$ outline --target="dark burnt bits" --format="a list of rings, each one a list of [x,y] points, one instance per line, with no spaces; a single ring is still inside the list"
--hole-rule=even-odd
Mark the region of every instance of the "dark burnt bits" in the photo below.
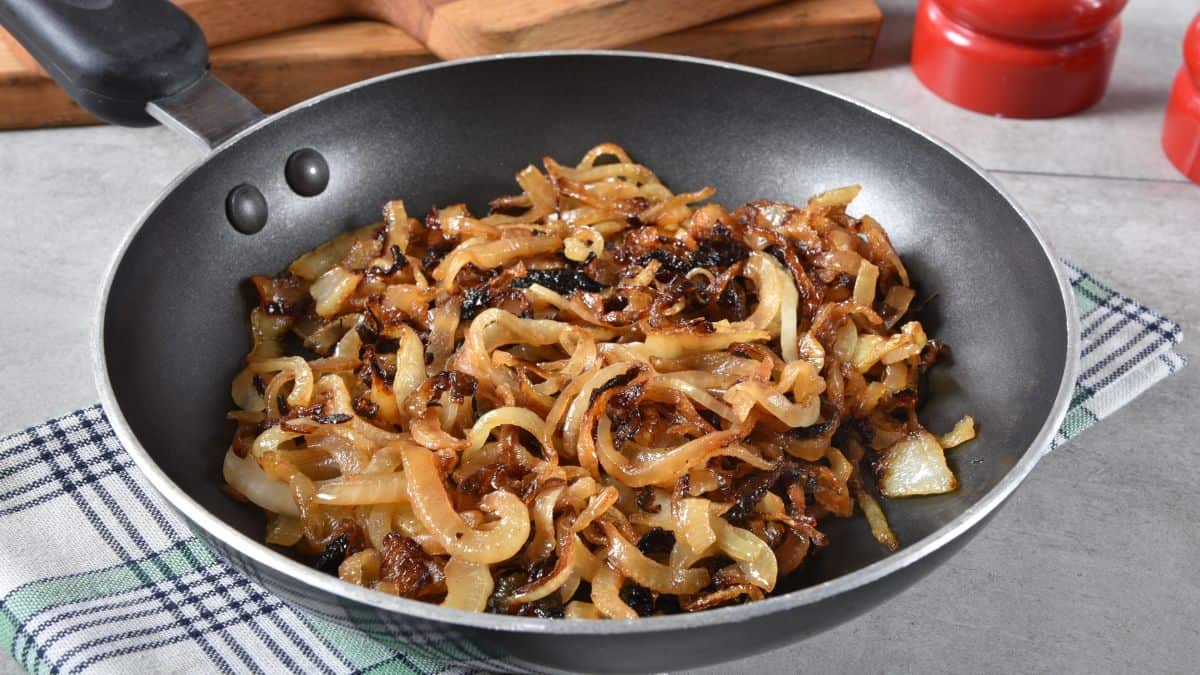
[[[558,560],[557,554],[552,553],[543,557],[529,565],[527,572],[528,576],[528,583],[534,583],[547,577],[553,572]]]
[[[601,292],[608,287],[576,269],[564,268],[557,269],[548,269],[528,270],[525,276],[513,279],[512,285],[517,288],[528,288],[534,284],[538,284],[559,294],[566,296],[577,291],[592,292]]]
[[[432,596],[440,593],[444,584],[444,576],[442,564],[438,559],[426,553],[416,541],[395,532],[390,532],[384,538],[380,549],[381,561],[380,569],[381,579],[395,584],[399,595],[404,597],[418,599]]]
[[[643,267],[654,259],[661,264],[660,274],[667,272],[660,280],[667,280],[671,275],[684,275],[692,268],[691,261],[693,251],[682,241],[660,235],[656,227],[642,227],[626,233],[621,244],[613,253],[614,260],[627,267],[634,266]]]
[[[496,580],[492,595],[489,597],[485,611],[489,613],[544,618],[564,618],[565,612],[562,601],[558,593],[552,593],[546,597],[530,603],[512,603],[511,598],[517,591],[532,581],[528,572],[521,570],[512,570],[500,575]]]
[[[675,538],[674,534],[658,527],[653,527],[644,534],[637,543],[637,548],[644,554],[651,556],[658,554],[669,554],[675,543]]]
[[[376,266],[369,267],[364,274],[369,277],[385,277],[390,276],[402,270],[409,263],[398,245],[392,245],[389,249],[392,261],[389,267],[383,268]]]
[[[646,486],[638,489],[636,500],[636,505],[642,512],[654,514],[658,513],[662,508],[655,503],[655,494],[652,486]]]
[[[326,547],[324,551],[317,559],[314,564],[317,569],[328,574],[337,576],[339,567],[348,554],[348,535],[342,534],[331,541]]]
[[[458,243],[450,241],[442,241],[427,246],[421,262],[422,266],[426,271],[433,270],[455,247]]]
[[[486,465],[482,467],[463,480],[459,487],[462,492],[476,497],[499,490],[503,490],[519,495],[524,491],[522,481],[525,471],[520,467],[498,462]]]
[[[367,418],[373,418],[379,413],[379,405],[365,396],[361,396],[354,399],[353,403],[353,407],[356,413],[361,416]]]
[[[606,413],[611,419],[616,421],[614,435],[615,443],[620,447],[630,440],[642,425],[642,415],[639,404],[644,394],[644,384],[638,383],[623,388],[607,402]]]
[[[321,555],[316,559],[314,566],[321,571],[336,576],[340,565],[348,557],[364,549],[368,540],[358,524],[349,520],[344,520],[339,525]]]
[[[733,280],[723,288],[719,298],[719,305],[732,321],[742,321],[751,315],[750,301],[747,293],[739,281]]]
[[[716,268],[728,267],[749,257],[750,251],[733,233],[726,225],[718,224],[711,229],[708,237],[700,240],[698,250],[693,254],[691,262],[693,267]]]
[[[836,420],[832,419],[828,419],[813,424],[806,427],[795,427],[790,430],[790,434],[795,438],[803,440],[815,438],[826,435],[836,424]]]
[[[463,298],[460,304],[460,320],[469,320],[474,318],[482,311],[491,306],[492,299],[494,294],[492,288],[486,283],[466,289],[463,293]]]
[[[427,383],[430,389],[431,395],[430,400],[434,400],[443,393],[449,393],[454,403],[460,403],[468,396],[474,395],[477,383],[476,379],[470,375],[454,371],[442,371],[431,378]]]
[[[743,479],[736,489],[734,506],[726,512],[725,519],[732,523],[742,522],[752,514],[758,503],[769,489],[780,479],[784,471],[784,465],[782,462],[770,471],[753,474]]]
[[[296,317],[303,317],[312,305],[312,299],[308,291],[308,283],[287,271],[274,277],[256,276],[251,277],[251,281],[259,298],[259,305],[267,314],[274,315]]]
[[[655,602],[657,594],[647,588],[628,581],[619,592],[620,599],[637,613],[639,617],[652,616],[655,612]]]
[[[621,374],[614,376],[592,391],[589,400],[589,407],[593,404],[598,397],[605,392],[615,387],[623,387],[633,381],[642,371],[642,367],[635,367]]]

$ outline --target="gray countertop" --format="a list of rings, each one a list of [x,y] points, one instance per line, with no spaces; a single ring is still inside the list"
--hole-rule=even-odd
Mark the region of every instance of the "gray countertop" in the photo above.
[[[1200,658],[1200,497],[1200,419],[1191,408],[1200,397],[1200,360],[1042,461],[1031,477],[966,549],[899,598],[815,639],[751,659],[698,672],[1025,672],[1195,672]],[[1101,103],[1084,113],[1060,120],[1014,121],[978,115],[951,107],[921,87],[905,63],[915,2],[883,1],[887,21],[872,70],[814,77],[808,80],[874,104],[954,144],[996,175],[1037,220],[1059,254],[1179,322],[1190,339],[1181,351],[1196,358],[1200,316],[1195,270],[1200,251],[1200,187],[1186,182],[1158,149],[1162,112],[1179,57],[1183,31],[1198,5],[1186,0],[1136,0],[1124,11],[1124,33],[1109,93]],[[158,191],[198,157],[192,146],[163,129],[82,128],[0,133],[0,315],[9,317],[0,338],[0,435],[92,403],[98,398],[91,379],[87,335],[96,305],[101,275],[123,235]],[[3,659],[0,674],[21,671],[11,660]]]

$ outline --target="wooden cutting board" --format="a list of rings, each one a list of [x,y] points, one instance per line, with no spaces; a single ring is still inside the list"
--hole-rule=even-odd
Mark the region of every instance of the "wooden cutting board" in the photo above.
[[[383,22],[355,21],[307,27],[214,48],[210,54],[214,73],[265,111],[275,111],[335,87],[365,78],[435,61],[437,57],[407,34]],[[631,49],[689,54],[738,62],[788,73],[819,72],[860,68],[868,62],[882,19],[874,0],[791,0],[785,3],[627,46]],[[31,60],[0,40],[0,128],[23,128],[98,123],[72,101]]]
[[[414,37],[440,58],[449,59],[505,52],[556,49],[617,47],[702,24],[775,3],[779,0],[172,0],[198,22],[212,47],[340,19],[368,19],[388,23]]]

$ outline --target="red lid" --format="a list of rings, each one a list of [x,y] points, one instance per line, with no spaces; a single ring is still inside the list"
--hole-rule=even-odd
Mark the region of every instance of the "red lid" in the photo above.
[[[922,0],[918,9],[913,38],[912,67],[919,79],[933,92],[959,106],[979,112],[1010,117],[1033,118],[1061,116],[1076,112],[1095,103],[1105,92],[1120,35],[1119,13],[1127,0]]]
[[[1177,74],[1168,103],[1164,126],[1162,143],[1165,152],[1174,165],[1192,181],[1200,183],[1200,14],[1194,19],[1184,39],[1184,64]]]

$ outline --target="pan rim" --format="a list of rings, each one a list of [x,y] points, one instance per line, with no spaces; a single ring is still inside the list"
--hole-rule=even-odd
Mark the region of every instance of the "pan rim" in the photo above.
[[[418,619],[489,630],[535,634],[610,635],[669,631],[738,622],[817,603],[872,583],[913,564],[967,532],[998,507],[1024,480],[1049,449],[1051,441],[1067,414],[1079,366],[1080,330],[1073,293],[1064,271],[1035,221],[993,177],[968,157],[939,138],[875,106],[793,77],[749,66],[689,56],[614,50],[550,50],[445,61],[390,73],[340,87],[270,115],[236,134],[176,176],[142,213],[126,235],[107,266],[91,331],[92,370],[103,408],[114,431],[140,471],[161,497],[195,526],[250,559],[306,586],[375,608]],[[1055,400],[1035,438],[1016,463],[993,488],[949,522],[927,536],[874,563],[819,584],[747,604],[686,614],[615,621],[561,621],[470,612],[388,595],[342,581],[296,561],[241,533],[202,506],[167,476],[134,435],[120,409],[109,378],[104,343],[104,323],[112,284],[128,249],[162,202],[203,165],[242,139],[290,115],[334,97],[384,81],[436,70],[496,61],[548,58],[637,58],[685,63],[737,71],[809,89],[857,106],[907,130],[944,150],[980,177],[1010,205],[1032,233],[1056,278],[1066,319],[1066,358]]]

